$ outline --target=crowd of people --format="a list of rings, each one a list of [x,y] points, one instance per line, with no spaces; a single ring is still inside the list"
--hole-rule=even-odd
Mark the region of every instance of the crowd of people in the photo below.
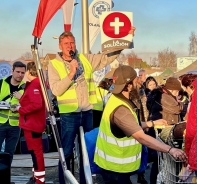
[[[164,84],[160,85],[153,76],[147,76],[146,70],[140,70],[138,74],[132,67],[124,65],[120,65],[108,78],[104,78],[96,88],[93,78],[93,72],[101,69],[112,62],[120,54],[121,50],[112,50],[99,54],[82,54],[77,51],[74,35],[70,32],[63,32],[59,37],[59,46],[60,52],[57,53],[56,58],[50,61],[48,67],[48,75],[50,88],[57,101],[60,118],[60,137],[67,167],[70,171],[71,158],[73,157],[73,151],[76,136],[79,132],[79,127],[82,126],[85,132],[90,132],[94,128],[98,128],[98,132],[97,139],[95,143],[94,158],[94,163],[101,168],[100,174],[106,184],[131,184],[130,176],[138,173],[138,183],[145,184],[156,184],[158,171],[158,152],[168,153],[177,160],[181,161],[196,173],[197,171],[197,159],[196,155],[197,151],[196,105],[197,93],[197,75],[193,74],[186,74],[177,78],[173,77],[169,77]],[[33,167],[33,174],[27,184],[45,184],[45,168],[42,144],[42,133],[45,129],[46,125],[46,109],[40,83],[36,69],[35,63],[31,62],[26,65],[19,61],[13,64],[12,76],[0,80],[0,101],[6,101],[10,103],[10,109],[0,109],[0,147],[5,140],[5,152],[10,153],[10,166],[20,135],[21,128],[23,130],[28,149],[32,157]],[[166,141],[161,142],[156,139],[157,133],[162,133],[165,127],[170,127],[182,121],[186,121],[185,150],[168,145]],[[144,174],[146,170],[139,170],[142,164],[143,149],[148,147],[148,162],[152,162],[150,177],[150,181],[146,181]],[[82,155],[80,157],[80,184],[86,184],[84,173]],[[60,161],[58,166],[59,180],[59,184],[65,184],[64,172]],[[23,78],[25,73],[29,82],[24,83]],[[74,51],[74,55],[70,56],[70,51]],[[81,154],[81,145],[79,140],[79,149]],[[158,132],[154,132],[156,128]]]

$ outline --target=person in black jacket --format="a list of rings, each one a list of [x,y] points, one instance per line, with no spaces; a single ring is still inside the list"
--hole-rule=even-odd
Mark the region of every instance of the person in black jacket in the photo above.
[[[170,77],[163,86],[160,86],[155,89],[147,95],[147,108],[149,112],[149,115],[148,120],[155,120],[163,118],[167,121],[168,125],[172,125],[178,123],[180,120],[180,116],[179,116],[182,109],[182,105],[177,101],[176,96],[178,96],[179,92],[181,89],[181,85],[179,81],[176,78]],[[150,175],[150,184],[156,184],[157,177],[158,171],[158,160],[157,153],[155,150],[149,149],[149,162],[153,162]],[[149,128],[147,134],[153,137],[156,137],[155,131],[153,128]]]

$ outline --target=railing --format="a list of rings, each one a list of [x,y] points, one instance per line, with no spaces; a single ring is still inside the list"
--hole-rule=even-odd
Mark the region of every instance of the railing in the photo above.
[[[93,184],[92,175],[90,167],[89,159],[86,147],[86,145],[84,137],[84,131],[82,126],[80,126],[79,130],[80,134],[80,138],[82,151],[83,163],[84,171],[86,182],[86,184]]]

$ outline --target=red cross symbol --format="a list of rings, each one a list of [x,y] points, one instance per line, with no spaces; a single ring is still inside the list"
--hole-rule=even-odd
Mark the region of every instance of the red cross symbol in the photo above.
[[[105,18],[102,26],[104,34],[111,38],[120,38],[124,37],[128,35],[130,30],[131,30],[132,26],[130,19],[124,14],[119,12],[115,12],[111,13],[107,16]]]

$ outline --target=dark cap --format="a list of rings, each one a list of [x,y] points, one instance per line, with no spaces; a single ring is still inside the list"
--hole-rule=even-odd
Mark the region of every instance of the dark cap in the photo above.
[[[169,77],[166,81],[165,86],[166,89],[171,90],[179,90],[177,91],[181,90],[181,84],[178,80],[178,79],[173,77]]]
[[[119,66],[114,72],[113,77],[113,83],[111,87],[110,86],[110,91],[114,94],[118,94],[124,89],[125,85],[131,81],[132,81],[137,77],[137,73],[136,72],[132,67],[124,65],[121,65],[123,66]]]

